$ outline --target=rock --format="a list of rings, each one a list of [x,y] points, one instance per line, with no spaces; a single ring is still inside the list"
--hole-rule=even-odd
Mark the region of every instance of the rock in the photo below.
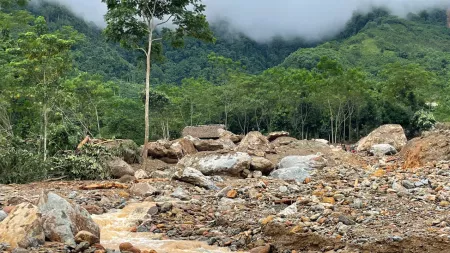
[[[90,246],[89,242],[85,241],[82,242],[77,245],[76,246],[74,250],[74,252],[83,252],[89,248]]]
[[[393,188],[396,192],[401,193],[408,193],[408,190],[399,183],[395,181],[392,185],[392,190]]]
[[[402,183],[403,187],[405,187],[407,189],[412,189],[416,187],[416,185],[410,181],[408,180],[403,180]]]
[[[397,153],[397,151],[392,145],[388,144],[374,144],[376,145],[372,145],[369,152],[374,155],[376,156],[393,155]]]
[[[205,175],[217,175],[224,174],[228,175],[239,176],[244,169],[250,169],[251,158],[248,154],[239,152],[232,152],[225,154],[208,154],[210,153],[204,154],[199,153],[195,155],[189,156],[184,157],[177,165],[184,167],[189,167],[194,168],[199,171]]]
[[[298,141],[296,138],[292,137],[279,137],[270,143],[278,147],[281,146],[285,146],[295,142]]]
[[[358,142],[357,147],[357,152],[364,151],[369,151],[372,146],[376,144],[389,144],[393,146],[396,150],[400,150],[406,145],[407,141],[404,131],[401,125],[389,124],[381,126],[373,131],[367,136],[363,138]]]
[[[278,190],[280,191],[278,192],[285,193],[288,191],[288,188],[285,186],[280,186]]]
[[[190,198],[186,193],[181,187],[177,187],[174,192],[169,196],[176,198],[177,198],[181,200],[189,200]]]
[[[93,139],[89,141],[91,143],[99,145],[105,147],[109,150],[113,151],[115,153],[120,153],[119,157],[129,164],[139,163],[140,162],[141,152],[139,152],[139,148],[138,146],[133,140],[125,139],[117,140],[119,139],[113,140],[109,140],[105,143],[104,140],[98,139]],[[116,152],[119,151],[121,152]]]
[[[111,173],[111,175],[115,177],[116,178],[120,178],[126,175],[134,176],[135,171],[134,170],[131,166],[121,159],[119,158],[115,158],[107,163],[110,169]]]
[[[235,189],[231,189],[233,190],[228,191],[226,195],[227,195],[228,198],[232,198],[232,199],[236,198],[238,193],[237,192]]]
[[[267,175],[271,173],[275,167],[275,165],[269,160],[265,158],[261,157],[252,157],[250,168],[253,170],[260,171],[264,174]]]
[[[278,169],[272,172],[270,175],[272,177],[285,180],[294,180],[298,182],[303,182],[305,179],[310,177],[310,175],[309,170],[308,170],[304,168],[292,167],[294,168],[286,168]]]
[[[138,183],[133,185],[130,189],[130,194],[134,196],[145,197],[151,196],[155,194],[157,191],[157,189],[156,189],[148,183],[144,183]]]
[[[240,205],[245,204],[246,201],[242,199],[238,198],[232,199],[224,197],[220,199],[218,205],[218,209],[222,211],[229,210],[230,210]]]
[[[14,206],[18,205],[22,203],[32,203],[32,202],[25,198],[18,196],[16,196],[11,198],[6,202],[7,207],[8,206]]]
[[[279,164],[277,170],[273,171],[270,175],[271,177],[287,180],[295,180],[298,182],[303,182],[305,179],[310,177],[310,171],[314,169],[320,169],[326,166],[326,161],[323,157],[316,155],[310,155],[308,156],[289,156],[282,159]]]
[[[78,194],[76,191],[74,191],[70,192],[70,194],[66,197],[70,199],[75,199]]]
[[[16,207],[14,206],[5,206],[3,209],[4,212],[8,214],[12,212],[12,210]]]
[[[267,245],[254,248],[249,251],[249,253],[270,253],[271,251],[271,247],[268,243]]]
[[[159,212],[161,213],[165,213],[171,210],[172,210],[173,206],[173,204],[169,202],[165,202],[160,205],[158,203],[157,205],[159,208]]]
[[[123,243],[122,242],[119,246],[120,251],[126,251],[134,247],[133,246],[131,243],[127,242]]]
[[[236,151],[242,152],[246,152],[250,154],[260,156],[266,154],[264,153],[269,153],[273,152],[271,147],[267,138],[259,132],[255,131],[248,133],[239,144],[236,149]],[[257,154],[261,153],[261,155]]]
[[[134,175],[134,176],[137,180],[144,179],[148,179],[149,177],[146,171],[145,171],[141,169],[140,169],[136,171]]]
[[[253,171],[252,176],[254,178],[261,178],[263,175],[261,171]]]
[[[281,131],[277,132],[273,132],[268,134],[267,137],[268,141],[271,142],[275,140],[280,137],[288,137],[290,135],[289,132]]]
[[[86,205],[82,207],[85,209],[90,213],[88,214],[93,214],[98,215],[103,214],[105,212],[103,208],[99,206],[95,205]]]
[[[341,222],[346,225],[354,225],[357,223],[354,220],[349,217],[344,215],[340,215],[338,219],[339,219],[339,222]]]
[[[289,217],[293,215],[297,214],[298,210],[297,209],[297,203],[295,203],[291,205],[286,208],[279,213],[278,215],[282,217]]]
[[[314,139],[312,140],[326,145],[329,145],[329,141],[324,139]]]
[[[221,136],[220,135],[219,131],[224,130],[225,130],[225,125],[203,125],[199,126],[189,126],[184,128],[182,132],[182,136],[191,136],[195,138],[206,139],[217,139]]]
[[[135,181],[137,179],[133,176],[129,175],[125,175],[121,177],[118,181],[121,183],[131,183]]]
[[[79,231],[75,236],[75,241],[76,243],[80,243],[84,241],[88,242],[89,244],[89,246],[94,244],[96,243],[100,243],[100,239],[98,237],[87,231]]]
[[[148,155],[153,158],[160,159],[168,163],[176,163],[180,159],[185,156],[189,154],[193,154],[197,153],[193,143],[187,136],[186,138],[182,138],[174,141],[163,140],[159,140],[155,142],[151,142],[147,144]]]
[[[48,240],[55,242],[61,242],[70,245],[75,245],[75,235],[80,231],[87,231],[100,238],[100,230],[97,224],[92,219],[89,213],[83,208],[78,205],[73,205],[58,195],[50,192],[51,193],[41,195],[38,201],[38,208],[42,215],[42,220],[45,236]]]
[[[186,168],[178,170],[173,176],[174,179],[185,182],[208,189],[218,189],[218,187],[209,179],[205,176],[199,171],[193,168],[187,167]]]
[[[42,224],[41,216],[37,207],[30,203],[23,203],[16,206],[12,212],[0,224],[0,242],[7,243],[13,248],[21,247],[22,248],[37,247],[45,242],[45,236]]]
[[[6,218],[8,215],[5,211],[1,210],[0,211],[0,222],[2,222],[5,218],[6,220]]]
[[[241,141],[243,136],[237,135],[229,131],[221,129],[218,130],[219,134],[219,139],[222,140],[229,140],[234,143],[237,143]]]
[[[218,140],[204,140],[198,139],[194,141],[194,145],[197,150],[200,151],[215,151],[223,149],[224,147],[223,143]]]

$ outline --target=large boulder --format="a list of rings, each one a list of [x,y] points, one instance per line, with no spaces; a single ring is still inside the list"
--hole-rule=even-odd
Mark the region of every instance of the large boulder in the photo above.
[[[274,151],[267,138],[259,132],[255,131],[251,132],[249,132],[239,144],[236,149],[236,151],[242,152],[246,152],[252,155],[260,156],[264,156],[267,153],[273,153]]]
[[[56,194],[51,192],[47,194],[43,193],[40,197],[38,203],[38,207],[39,211],[42,215],[42,222],[46,238],[51,241],[56,242],[60,242],[69,245],[75,245],[75,235],[81,231],[88,231],[100,239],[100,230],[98,225],[93,220],[88,212],[83,208],[78,205],[69,203],[68,201]]]
[[[155,142],[148,143],[147,148],[148,155],[153,158],[164,160],[165,162],[172,163],[177,163],[179,159],[189,154],[194,154],[198,152],[194,145],[190,137],[186,137],[173,141],[163,140],[159,140]]]
[[[223,149],[224,147],[223,143],[222,143],[218,140],[211,140],[213,139],[207,140],[198,139],[194,141],[194,145],[197,150],[200,151],[215,151]]]
[[[208,178],[199,171],[193,168],[187,167],[186,168],[182,168],[175,173],[173,177],[173,179],[188,183],[208,189],[213,189],[215,190],[219,188]]]
[[[224,174],[228,175],[239,176],[243,170],[250,168],[251,158],[247,153],[237,152],[232,152],[224,154],[214,153],[199,153],[195,155],[189,156],[184,157],[178,164],[179,166],[184,167],[190,167],[196,169],[205,175],[219,175]]]
[[[281,131],[277,132],[272,132],[267,135],[267,137],[268,141],[272,142],[273,141],[280,137],[286,137],[290,136],[289,132]]]
[[[400,150],[407,144],[407,139],[403,129],[401,125],[393,124],[390,124],[381,126],[373,131],[367,136],[363,138],[358,142],[357,147],[357,152],[365,151],[369,151],[372,146],[376,144],[389,144],[393,146],[396,150]]]
[[[289,156],[282,159],[278,165],[278,169],[274,171],[269,175],[273,177],[286,180],[294,180],[298,182],[303,182],[306,178],[310,176],[310,172],[315,169],[320,169],[326,166],[327,162],[322,156],[316,155],[309,155],[307,156]]]
[[[204,125],[200,126],[189,126],[184,128],[182,132],[182,136],[191,136],[195,138],[206,139],[217,139],[221,136],[220,135],[219,131],[224,130],[225,130],[225,125]]]
[[[138,145],[132,140],[123,139],[119,140],[111,140],[95,139],[91,139],[90,143],[105,147],[106,148],[114,153],[121,158],[126,162],[130,164],[139,163],[141,158]]]
[[[243,137],[241,135],[237,135],[229,131],[222,129],[220,129],[218,130],[219,134],[219,139],[222,140],[228,140],[233,142],[234,143],[239,143],[242,139]]]
[[[116,178],[120,178],[126,175],[134,176],[135,172],[133,168],[130,165],[120,158],[118,158],[116,157],[108,162],[108,166],[111,172],[111,175],[115,177]]]
[[[393,155],[397,153],[397,151],[392,145],[388,144],[377,144],[372,146],[369,152],[374,155],[376,156]]]
[[[35,247],[45,242],[45,237],[42,225],[41,215],[37,207],[30,203],[23,203],[16,206],[11,212],[5,220],[0,223],[0,242],[8,243],[13,248],[19,247],[24,248]]]
[[[148,183],[142,182],[144,183],[139,183],[135,184],[130,188],[130,192],[133,196],[146,197],[150,196],[156,193],[157,192],[156,188],[155,188]]]
[[[261,157],[252,157],[252,160],[250,165],[251,169],[256,171],[260,171],[264,174],[267,175],[274,170],[275,166],[271,161],[265,158]]]

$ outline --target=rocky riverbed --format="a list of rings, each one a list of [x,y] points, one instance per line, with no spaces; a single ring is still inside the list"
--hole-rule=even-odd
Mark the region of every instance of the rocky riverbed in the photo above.
[[[34,203],[39,207],[42,191],[57,194],[70,203],[87,210],[100,229],[100,242],[79,246],[86,241],[80,240],[75,244],[48,242],[43,245],[31,245],[28,251],[47,252],[143,252],[292,252],[450,252],[450,222],[449,218],[450,200],[450,177],[449,162],[441,154],[449,146],[437,136],[447,136],[447,131],[438,130],[411,142],[426,146],[421,147],[434,155],[432,161],[428,161],[427,157],[410,155],[419,148],[398,138],[394,144],[371,137],[372,145],[365,144],[368,150],[373,145],[384,144],[393,146],[395,150],[404,149],[399,154],[370,156],[365,152],[352,154],[318,141],[299,141],[280,133],[275,139],[256,134],[243,138],[232,138],[237,142],[218,140],[211,141],[191,140],[204,150],[225,143],[234,150],[228,150],[222,146],[220,150],[198,152],[196,147],[190,155],[183,153],[187,144],[151,144],[160,151],[159,157],[150,159],[142,172],[138,170],[141,166],[133,166],[136,176],[101,182],[82,182],[72,181],[40,182],[24,185],[0,185],[1,220],[23,203]],[[184,158],[179,158],[177,163],[165,163],[161,167],[161,157],[175,157],[181,153]],[[0,250],[13,250],[7,244],[0,244]],[[272,171],[287,170],[282,178]],[[383,138],[390,131],[383,128]],[[127,242],[134,248],[124,248]]]

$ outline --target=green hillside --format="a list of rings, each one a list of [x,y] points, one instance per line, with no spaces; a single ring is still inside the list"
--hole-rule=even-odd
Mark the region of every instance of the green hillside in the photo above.
[[[446,16],[444,10],[436,10],[429,14],[425,12],[420,15],[410,15],[409,20],[387,15],[376,18],[366,23],[362,29],[355,35],[347,39],[332,41],[323,44],[314,48],[301,49],[293,53],[280,65],[286,67],[305,68],[310,69],[316,66],[321,57],[325,56],[334,59],[348,67],[358,67],[376,76],[384,65],[398,62],[404,64],[417,63],[428,70],[443,74],[448,73],[448,65],[450,62],[450,31],[445,25]]]

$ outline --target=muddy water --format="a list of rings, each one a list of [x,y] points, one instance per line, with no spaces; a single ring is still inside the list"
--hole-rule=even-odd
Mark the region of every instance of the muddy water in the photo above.
[[[151,233],[135,233],[129,232],[130,228],[136,226],[138,220],[142,220],[146,214],[147,210],[156,204],[149,202],[144,202],[140,203],[133,203],[129,204],[124,208],[120,210],[116,210],[105,214],[92,216],[94,220],[101,228],[101,243],[104,247],[112,249],[118,249],[120,243],[125,242],[129,242],[141,250],[149,250],[153,249],[160,253],[223,253],[232,252],[228,249],[209,246],[205,243],[196,241],[185,241],[163,240],[159,240],[160,235]]]

